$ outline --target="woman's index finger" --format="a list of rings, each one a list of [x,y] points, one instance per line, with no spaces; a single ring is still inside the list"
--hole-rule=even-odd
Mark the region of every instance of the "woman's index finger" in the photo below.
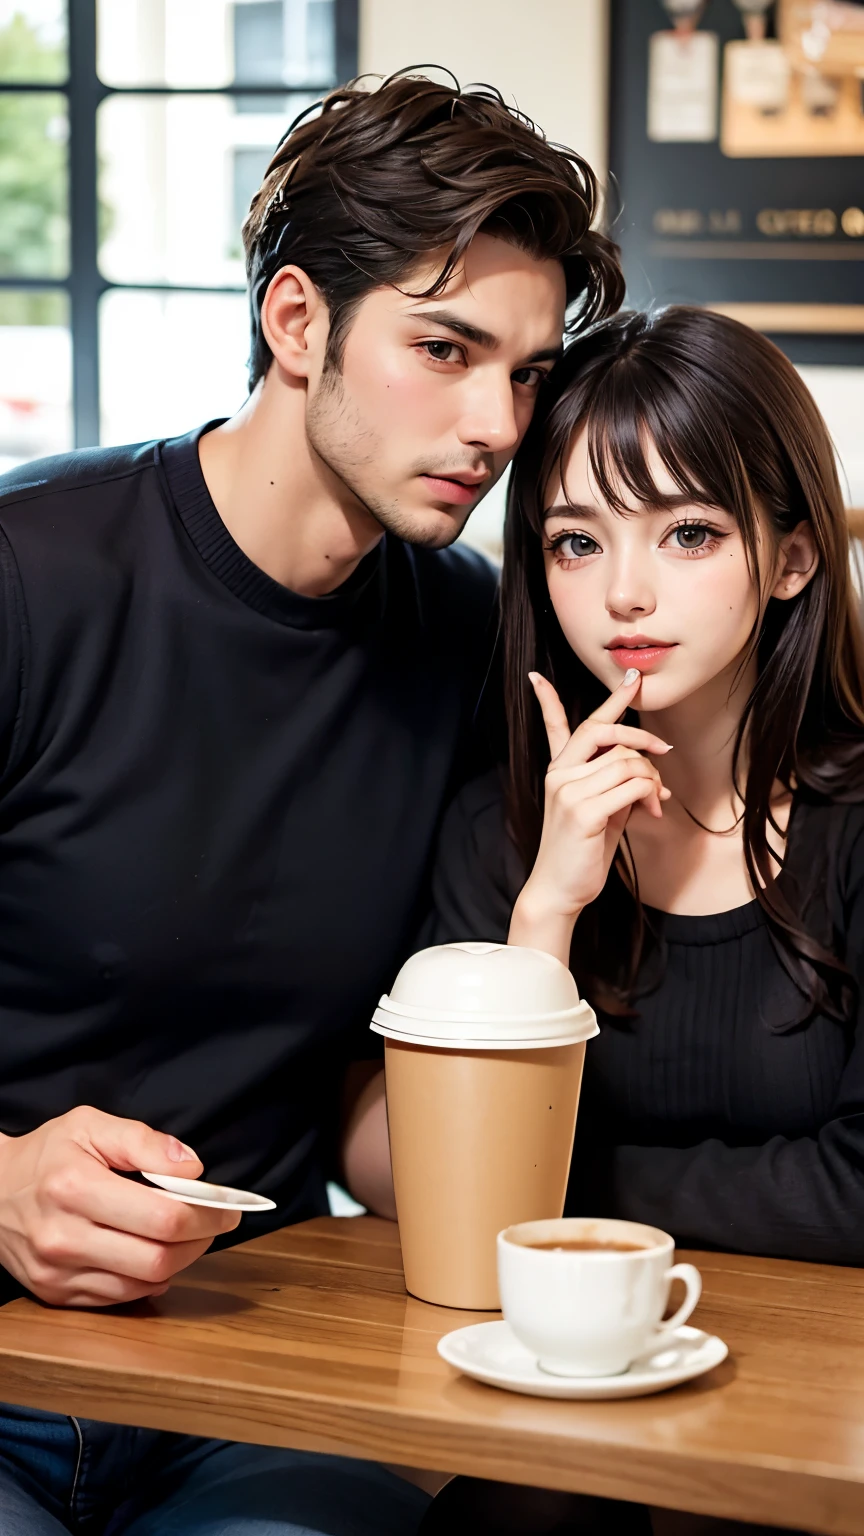
[[[641,687],[642,675],[637,668],[630,668],[625,674],[621,684],[609,694],[608,698],[587,718],[600,723],[611,724],[617,722],[633,701]]]
[[[539,673],[531,672],[529,676],[543,716],[552,759],[556,759],[569,742],[572,734],[565,709],[553,685]]]

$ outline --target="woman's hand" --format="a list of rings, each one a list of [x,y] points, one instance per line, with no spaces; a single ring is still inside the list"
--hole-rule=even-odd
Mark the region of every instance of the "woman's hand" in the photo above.
[[[655,767],[643,753],[666,754],[670,745],[647,731],[616,723],[635,698],[641,684],[641,673],[632,668],[606,701],[572,733],[562,704],[553,686],[536,672],[529,675],[541,708],[552,757],[547,771],[543,830],[535,866],[514,907],[508,942],[546,950],[568,964],[573,927],[581,911],[600,894],[624,829],[635,805],[642,801],[648,814],[662,816],[661,801],[670,798]]]
[[[342,1180],[350,1195],[374,1214],[395,1220],[396,1212],[389,1144],[384,1071],[380,1062],[354,1062],[349,1066],[344,1086],[341,1149]]]

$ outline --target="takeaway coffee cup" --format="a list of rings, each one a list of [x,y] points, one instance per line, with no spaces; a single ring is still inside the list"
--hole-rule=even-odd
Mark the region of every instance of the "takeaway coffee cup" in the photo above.
[[[420,1299],[456,1308],[495,1311],[499,1306],[495,1240],[502,1226],[562,1214],[572,1149],[586,1041],[598,1032],[594,1012],[581,1000],[569,970],[550,955],[530,949],[486,943],[460,943],[434,947],[416,954],[402,967],[389,995],[382,998],[370,1027],[384,1036],[388,1117],[395,1192],[407,1290]]]
[[[556,1376],[593,1377],[623,1373],[649,1345],[683,1325],[694,1309],[701,1295],[701,1275],[691,1264],[674,1264],[674,1238],[661,1230],[633,1222],[584,1218],[568,1218],[513,1225],[498,1235],[499,1284],[504,1315],[514,1334],[537,1358],[540,1368]],[[687,1287],[684,1302],[672,1317],[662,1322],[672,1282],[677,1277]]]

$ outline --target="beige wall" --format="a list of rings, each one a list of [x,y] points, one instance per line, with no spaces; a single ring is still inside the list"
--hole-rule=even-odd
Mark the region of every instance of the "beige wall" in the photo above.
[[[441,64],[452,70],[463,84],[479,79],[494,85],[534,119],[552,139],[563,142],[583,154],[601,175],[606,163],[608,0],[495,0],[360,0],[360,70],[385,74],[410,65]]]

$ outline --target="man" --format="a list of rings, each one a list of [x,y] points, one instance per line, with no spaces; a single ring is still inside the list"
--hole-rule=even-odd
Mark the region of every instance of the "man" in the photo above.
[[[470,765],[472,725],[487,666],[495,584],[485,561],[447,548],[515,452],[560,345],[566,305],[577,302],[581,324],[616,307],[622,290],[614,249],[590,228],[596,205],[594,177],[577,155],[551,147],[497,97],[402,75],[373,92],[339,90],[282,141],[244,227],[252,307],[251,396],[236,418],[166,443],[78,454],[29,466],[0,482],[0,568],[5,596],[0,684],[0,1260],[12,1282],[56,1306],[96,1306],[161,1295],[174,1275],[210,1247],[326,1211],[325,1177],[336,1156],[343,1068],[366,1052],[369,1012],[409,948],[423,902],[428,858],[443,803]],[[123,1429],[7,1408],[0,1424],[0,1532],[44,1536],[77,1529],[129,1536],[178,1533],[412,1532],[424,1502],[418,1490],[376,1466]],[[277,1202],[271,1221],[252,1220],[176,1204],[124,1174],[142,1168],[252,1187]],[[377,1187],[365,1153],[366,1129],[384,1107],[380,1073],[347,1106],[341,1150],[345,1180],[363,1202],[392,1214],[392,1190]]]

